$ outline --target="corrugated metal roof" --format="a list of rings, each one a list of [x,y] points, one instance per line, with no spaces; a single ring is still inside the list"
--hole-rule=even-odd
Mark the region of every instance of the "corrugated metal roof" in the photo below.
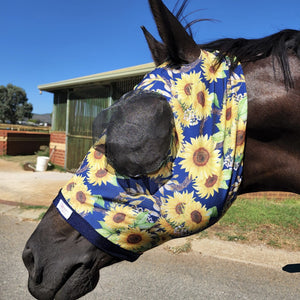
[[[149,63],[126,68],[105,72],[87,76],[80,77],[51,83],[39,85],[38,88],[41,91],[53,92],[61,89],[70,88],[81,85],[98,83],[102,82],[104,83],[119,79],[137,76],[145,74],[150,71],[154,69],[155,67],[154,63]]]

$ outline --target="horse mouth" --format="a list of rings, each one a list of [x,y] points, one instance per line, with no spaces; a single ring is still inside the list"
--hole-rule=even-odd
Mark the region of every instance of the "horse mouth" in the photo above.
[[[67,299],[70,300],[74,300],[79,298],[93,290],[96,286],[99,280],[99,270],[98,272],[92,269],[88,269],[85,265],[79,264],[74,266],[68,271],[66,275],[62,277],[59,285],[55,288],[47,287],[47,283],[43,281],[43,284],[38,286],[29,280],[28,288],[30,292],[36,299],[51,300],[63,300]]]
[[[83,264],[78,266],[74,266],[71,271],[66,278],[63,284],[60,288],[56,293],[54,298],[56,300],[71,299],[69,300],[77,299],[81,297],[91,291],[95,288],[99,280],[99,270],[95,270],[87,268]]]

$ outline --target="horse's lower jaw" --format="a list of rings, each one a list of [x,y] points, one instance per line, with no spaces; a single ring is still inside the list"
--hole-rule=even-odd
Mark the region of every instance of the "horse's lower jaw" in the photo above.
[[[72,276],[68,278],[68,279],[65,283],[58,291],[55,296],[55,300],[60,300],[71,299],[69,300],[77,299],[88,293],[93,290],[96,286],[99,280],[99,271],[94,273],[90,272],[85,272],[88,270],[83,270],[84,272],[77,272],[77,269]]]
[[[96,286],[99,280],[99,270],[95,271],[94,272],[81,266],[74,271],[70,276],[64,278],[60,286],[56,288],[48,288],[46,283],[42,283],[41,285],[37,286],[29,280],[28,288],[30,292],[36,299],[45,300],[64,300],[62,299],[74,300],[79,298],[93,290]]]

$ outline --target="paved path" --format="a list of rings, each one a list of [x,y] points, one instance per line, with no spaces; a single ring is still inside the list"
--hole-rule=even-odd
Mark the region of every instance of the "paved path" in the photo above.
[[[39,172],[24,171],[18,163],[7,161],[0,159],[0,203],[3,202],[19,203],[27,205],[44,205],[49,206],[60,189],[74,175],[70,173],[58,172],[55,171]]]
[[[293,264],[300,263],[299,253],[293,253],[289,256],[287,252],[278,250],[271,252],[266,249],[246,246],[228,242],[202,240],[198,242],[192,242],[194,250],[187,254],[174,255],[165,250],[165,245],[145,253],[138,261],[133,263],[123,262],[102,270],[100,282],[94,291],[81,299],[88,300],[100,299],[104,300],[151,299],[206,299],[299,299],[300,291],[300,271],[298,266],[295,273],[284,272],[281,268],[288,263]],[[26,287],[27,277],[27,272],[21,261],[21,253],[26,241],[36,226],[38,222],[25,221],[18,217],[1,213],[0,218],[0,300],[26,300],[33,299],[28,292]],[[246,253],[254,258],[245,262]],[[176,242],[184,244],[185,240],[180,240]],[[262,256],[259,262],[258,256]],[[272,257],[267,261],[268,256]]]

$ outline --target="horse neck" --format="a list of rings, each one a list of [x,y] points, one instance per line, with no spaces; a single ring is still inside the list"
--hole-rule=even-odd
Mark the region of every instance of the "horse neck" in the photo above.
[[[244,68],[248,94],[249,103],[246,147],[245,151],[244,170],[244,180],[242,186],[241,193],[269,190],[276,190],[294,192],[300,194],[300,90],[300,60],[292,55],[289,59],[291,72],[294,83],[294,88],[287,90],[284,84],[283,76],[278,63],[270,58],[247,64]]]

